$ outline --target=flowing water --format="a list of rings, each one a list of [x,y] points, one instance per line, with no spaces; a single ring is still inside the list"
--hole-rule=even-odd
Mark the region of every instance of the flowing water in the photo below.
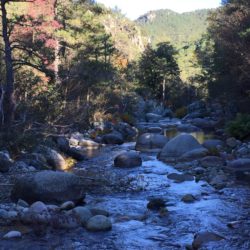
[[[78,167],[80,171],[88,169],[105,169],[106,173],[118,178],[129,179],[129,186],[124,186],[124,190],[119,193],[119,186],[114,186],[108,191],[101,193],[90,192],[86,199],[87,204],[106,210],[110,212],[113,225],[112,231],[104,233],[90,233],[83,229],[64,231],[47,231],[45,235],[37,236],[30,234],[24,235],[23,240],[11,241],[1,241],[0,245],[4,245],[0,249],[92,249],[105,249],[109,250],[116,249],[126,250],[141,249],[148,250],[173,249],[185,249],[185,245],[191,243],[195,233],[205,230],[215,232],[226,238],[219,242],[214,242],[201,249],[226,249],[231,250],[250,249],[249,229],[250,223],[249,218],[250,196],[249,187],[239,185],[219,192],[204,182],[187,181],[182,183],[176,183],[166,177],[170,173],[179,173],[174,168],[157,160],[155,155],[143,155],[144,161],[142,167],[131,169],[118,169],[113,167],[112,162],[113,157],[120,152],[132,147],[133,145],[127,144],[119,147],[107,147],[101,150],[99,158],[94,158]],[[168,212],[162,214],[156,211],[151,211],[147,209],[148,200],[153,197],[160,197],[166,200]],[[193,203],[185,203],[180,200],[186,194],[193,194],[197,200]],[[232,221],[241,221],[239,228],[233,229],[228,228],[227,224]]]

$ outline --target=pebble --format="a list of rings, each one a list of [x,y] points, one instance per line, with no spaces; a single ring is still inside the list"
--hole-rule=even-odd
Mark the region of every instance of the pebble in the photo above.
[[[74,208],[75,206],[74,202],[70,201],[66,201],[68,202],[64,202],[60,207],[60,210],[69,210]]]

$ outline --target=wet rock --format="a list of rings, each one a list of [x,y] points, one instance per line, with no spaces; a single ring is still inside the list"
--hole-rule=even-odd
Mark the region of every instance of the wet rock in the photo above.
[[[81,178],[73,174],[69,173],[49,171],[44,171],[36,173],[32,176],[27,176],[17,179],[13,188],[11,195],[12,199],[15,201],[22,199],[30,203],[39,200],[48,203],[61,203],[65,201],[71,200],[74,202],[82,201],[84,197],[84,190],[83,185]]]
[[[68,201],[64,202],[60,207],[60,210],[69,210],[74,208],[75,206],[74,202],[70,201]]]
[[[21,238],[22,236],[21,232],[17,231],[11,231],[9,232],[2,237],[5,239],[10,239],[17,238]]]
[[[240,145],[241,142],[236,139],[232,137],[230,139],[229,137],[226,141],[226,145],[231,148],[235,148],[239,145]]]
[[[137,167],[142,165],[142,160],[139,154],[135,152],[125,152],[127,153],[123,153],[115,157],[114,162],[114,166],[117,167],[126,168]]]
[[[147,113],[146,116],[146,120],[149,122],[154,122],[152,123],[157,122],[162,119],[162,116],[157,114],[151,113]]]
[[[116,144],[120,145],[124,143],[124,140],[122,134],[121,134],[118,132],[114,132],[107,134],[102,137],[102,141],[106,144],[111,144],[115,145]]]
[[[165,145],[168,141],[167,137],[166,137],[162,135],[150,133],[146,133],[144,134],[143,134],[137,139],[136,144],[136,150],[144,152],[159,152]]]
[[[169,180],[170,179],[180,183],[186,181],[193,181],[194,179],[195,178],[191,175],[185,174],[172,173],[167,176]]]
[[[214,139],[208,139],[210,140],[206,140],[203,144],[203,146],[209,150],[218,149],[218,147],[222,147],[224,146],[224,142],[222,140]]]
[[[204,245],[212,241],[219,241],[224,239],[223,237],[215,233],[211,232],[210,232],[204,231],[206,232],[200,232],[195,235],[194,238],[192,245],[192,246],[195,250],[198,249]]]
[[[76,147],[77,145],[78,147],[79,142],[80,141],[74,138],[70,138],[69,141],[70,146]]]
[[[178,158],[189,152],[193,151],[194,150],[199,150],[203,151],[203,149],[204,149],[194,137],[188,134],[182,134],[175,137],[168,142],[161,151],[158,157],[161,160],[168,160],[168,158]]]
[[[161,198],[154,198],[150,199],[150,200],[147,205],[147,208],[151,210],[160,210],[161,208],[165,208],[166,206],[166,202]]]
[[[95,232],[102,231],[106,231],[111,230],[112,226],[111,220],[109,218],[102,215],[97,215],[93,217],[88,221],[86,226],[87,230]]]
[[[183,196],[181,200],[186,203],[191,203],[195,201],[197,199],[191,194],[187,194]]]
[[[13,162],[10,158],[8,152],[1,151],[0,154],[0,171],[1,173],[5,173],[8,172]]]
[[[80,207],[75,207],[73,210],[78,218],[80,222],[82,225],[86,225],[86,224],[91,217],[93,217],[93,215],[91,211],[89,211],[91,210],[85,207],[82,207],[78,206]]]
[[[215,156],[209,156],[202,158],[200,161],[200,165],[205,168],[209,168],[214,167],[220,168],[220,167],[224,166],[225,163],[223,159],[219,157]]]
[[[230,162],[228,162],[227,166],[230,170],[235,171],[242,171],[242,172],[246,171],[250,171],[250,159],[244,158],[239,158],[241,159],[234,160]]]

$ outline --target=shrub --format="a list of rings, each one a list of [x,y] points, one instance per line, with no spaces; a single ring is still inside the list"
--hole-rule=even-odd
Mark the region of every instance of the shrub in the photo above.
[[[176,108],[175,115],[177,118],[182,118],[187,115],[187,108],[183,106],[184,107],[181,107],[177,109]]]
[[[236,118],[232,121],[227,124],[226,127],[226,131],[229,135],[241,140],[245,139],[249,137],[250,137],[250,115],[248,114],[238,114]]]

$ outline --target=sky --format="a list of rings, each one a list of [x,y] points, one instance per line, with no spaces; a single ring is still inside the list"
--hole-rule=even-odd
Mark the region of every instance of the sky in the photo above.
[[[135,19],[151,10],[164,9],[170,9],[177,12],[181,13],[195,10],[199,9],[210,8],[215,8],[221,5],[220,4],[221,0],[97,0],[97,2],[105,4],[108,7],[114,8],[116,6],[121,9],[122,13],[131,19]]]

